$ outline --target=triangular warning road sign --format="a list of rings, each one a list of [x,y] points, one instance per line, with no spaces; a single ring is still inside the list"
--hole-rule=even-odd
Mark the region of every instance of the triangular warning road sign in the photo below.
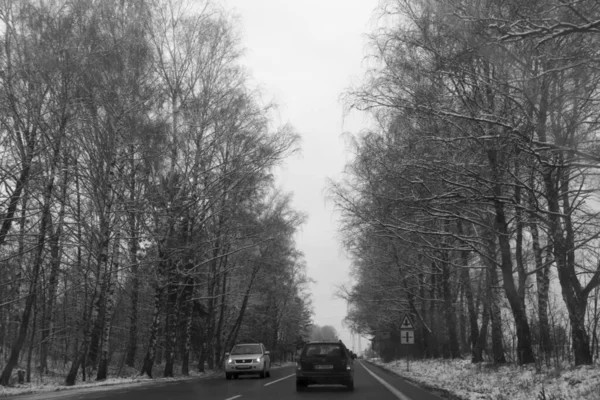
[[[409,329],[413,330],[414,328],[414,327],[410,319],[406,313],[401,324],[400,329]]]

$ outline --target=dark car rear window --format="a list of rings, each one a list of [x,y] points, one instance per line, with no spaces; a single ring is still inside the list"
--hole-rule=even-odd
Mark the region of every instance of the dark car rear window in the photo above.
[[[325,356],[340,357],[344,356],[344,347],[338,344],[321,343],[307,344],[304,349],[303,355],[310,357],[313,356]]]

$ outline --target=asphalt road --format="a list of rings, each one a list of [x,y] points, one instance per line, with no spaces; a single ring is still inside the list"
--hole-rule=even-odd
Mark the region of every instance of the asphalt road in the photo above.
[[[235,380],[225,380],[225,378],[192,379],[181,381],[159,382],[147,384],[126,385],[107,387],[90,391],[80,390],[46,394],[45,399],[86,400],[247,400],[263,400],[267,399],[282,400],[302,399],[321,400],[328,399],[421,400],[441,400],[441,398],[415,386],[384,370],[365,362],[357,361],[355,365],[355,389],[352,393],[342,386],[312,385],[298,394],[295,389],[295,366],[272,369],[270,378],[262,379],[257,376],[245,376]],[[35,395],[25,395],[14,397],[20,400],[39,399],[40,394]]]

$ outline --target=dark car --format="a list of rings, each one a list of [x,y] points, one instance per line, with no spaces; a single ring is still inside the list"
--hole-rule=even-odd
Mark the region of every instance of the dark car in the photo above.
[[[339,384],[344,385],[350,390],[354,390],[354,362],[353,358],[348,350],[342,342],[323,341],[306,343],[297,359],[296,378],[296,390],[301,391],[310,384]]]

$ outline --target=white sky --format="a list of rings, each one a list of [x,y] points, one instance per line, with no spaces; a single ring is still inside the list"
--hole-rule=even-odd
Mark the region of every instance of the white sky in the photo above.
[[[339,96],[351,83],[361,80],[367,40],[365,36],[373,26],[373,12],[380,0],[223,0],[225,7],[240,16],[243,45],[247,50],[243,61],[262,90],[265,99],[272,99],[281,106],[278,110],[279,124],[291,123],[302,137],[302,154],[289,160],[278,178],[283,191],[294,193],[293,207],[308,214],[309,219],[297,239],[298,248],[305,254],[308,275],[317,282],[311,286],[314,306],[314,322],[319,325],[333,325],[346,344],[352,348],[351,334],[341,325],[346,313],[346,303],[334,297],[336,286],[349,281],[349,261],[344,257],[337,232],[338,226],[331,204],[325,201],[325,179],[339,177],[348,158],[342,132],[356,133],[366,127],[366,119],[357,115],[345,118]],[[362,340],[362,349],[368,344]]]

